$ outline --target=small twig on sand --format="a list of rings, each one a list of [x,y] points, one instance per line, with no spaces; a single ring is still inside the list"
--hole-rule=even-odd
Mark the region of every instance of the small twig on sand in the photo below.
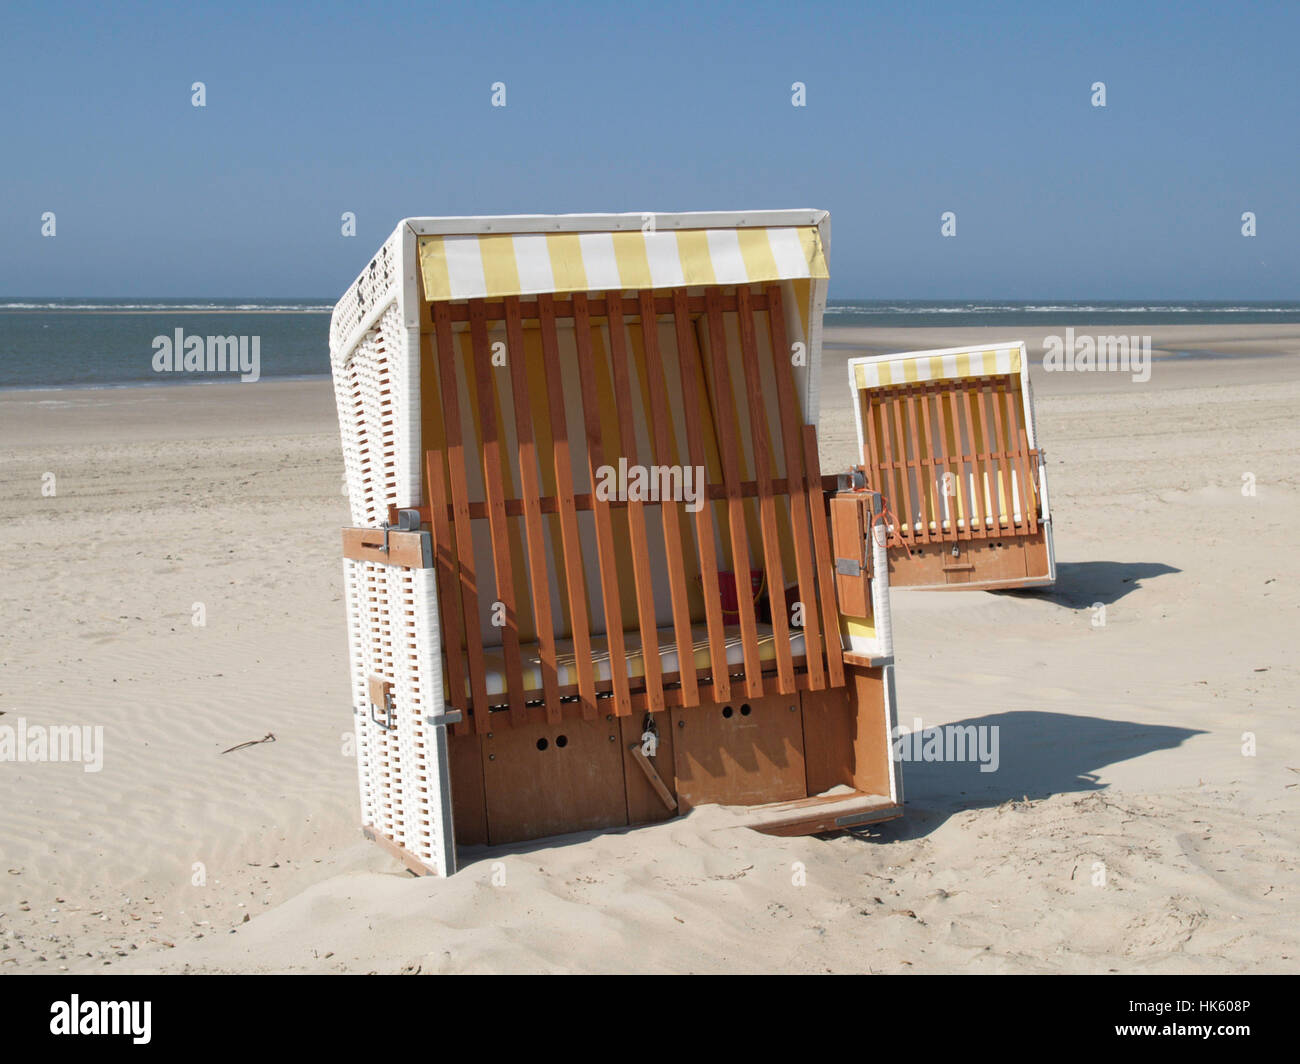
[[[237,745],[222,751],[221,754],[225,754],[245,748],[264,743],[277,741],[274,733],[269,733],[260,740],[251,740]]]

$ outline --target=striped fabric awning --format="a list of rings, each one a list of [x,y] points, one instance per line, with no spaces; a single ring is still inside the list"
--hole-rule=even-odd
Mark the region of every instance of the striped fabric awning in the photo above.
[[[905,354],[882,359],[854,360],[854,380],[858,389],[864,389],[927,381],[1013,374],[1021,373],[1021,355],[1019,346],[992,349],[974,348],[940,354]]]
[[[828,274],[818,229],[809,227],[695,229],[670,231],[441,235],[420,237],[417,244],[426,300],[432,301],[613,290],[633,290],[763,282],[799,278],[828,279]]]

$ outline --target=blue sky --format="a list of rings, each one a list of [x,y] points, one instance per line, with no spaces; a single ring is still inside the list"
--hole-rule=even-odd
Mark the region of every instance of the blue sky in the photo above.
[[[200,5],[6,4],[0,53],[0,295],[337,296],[406,215],[817,207],[832,211],[831,298],[1279,299],[1300,297],[1300,4],[1088,4],[657,3],[245,4]],[[341,212],[357,213],[357,237],[340,236]],[[957,236],[940,237],[940,215],[957,212]],[[57,237],[41,237],[41,212],[56,212]],[[192,82],[207,83],[207,107],[191,107]],[[1256,212],[1258,236],[1241,236],[1241,213]],[[792,82],[807,84],[807,107],[791,107]],[[490,106],[490,85],[506,83],[507,107]],[[1106,82],[1107,107],[1090,106],[1093,82]]]

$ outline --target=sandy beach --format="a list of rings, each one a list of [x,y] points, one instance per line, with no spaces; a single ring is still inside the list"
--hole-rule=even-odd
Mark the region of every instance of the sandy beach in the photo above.
[[[1300,972],[1300,747],[1294,530],[1300,520],[1300,325],[1150,327],[1156,359],[1146,384],[1119,373],[1043,373],[1043,336],[1063,329],[827,329],[820,436],[824,471],[858,461],[844,365],[849,355],[1024,338],[1030,345],[1040,428],[1049,461],[1060,582],[1047,593],[893,594],[900,720],[1000,726],[1000,770],[981,774],[975,764],[905,764],[906,817],[858,835],[773,839],[734,825],[725,811],[707,808],[659,826],[476,852],[451,880],[416,879],[360,835],[338,531],[348,521],[332,392],[328,380],[0,393],[0,726],[102,726],[102,764],[0,762],[0,972]]]

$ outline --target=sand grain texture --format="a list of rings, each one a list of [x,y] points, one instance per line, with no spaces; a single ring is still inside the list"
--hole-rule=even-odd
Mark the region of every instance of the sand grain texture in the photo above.
[[[900,718],[1000,726],[1001,766],[994,774],[963,764],[904,765],[908,817],[859,837],[773,839],[736,827],[726,810],[708,809],[660,826],[481,853],[452,880],[413,879],[359,834],[354,761],[346,753],[349,712],[338,528],[347,521],[331,392],[322,381],[0,395],[0,723],[103,725],[104,770],[86,774],[78,764],[0,764],[0,971],[705,972],[1215,972],[1300,970],[1300,736],[1297,732],[1296,563],[1300,327],[1154,329],[1162,357],[1146,386],[1115,375],[1034,375],[1056,519],[1060,585],[1046,594],[894,594]],[[1016,330],[830,330],[823,380],[822,466],[829,471],[854,460],[844,361],[851,350],[903,350],[1016,337]],[[56,473],[57,496],[41,496],[42,473]],[[1255,474],[1257,495],[1242,495],[1243,473]],[[1187,351],[1225,351],[1223,359],[1172,355]],[[1242,756],[1245,732],[1255,735],[1257,756]],[[273,733],[275,741],[220,752]]]

